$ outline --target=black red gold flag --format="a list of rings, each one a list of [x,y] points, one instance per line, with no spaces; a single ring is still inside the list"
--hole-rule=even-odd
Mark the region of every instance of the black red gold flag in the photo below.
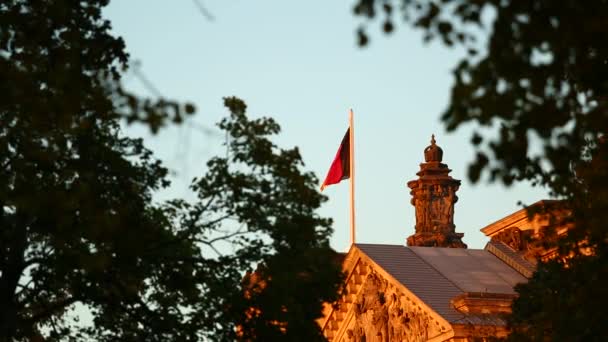
[[[350,127],[346,132],[343,138],[339,148],[332,163],[325,179],[321,187],[321,191],[328,185],[336,184],[343,180],[350,178]]]

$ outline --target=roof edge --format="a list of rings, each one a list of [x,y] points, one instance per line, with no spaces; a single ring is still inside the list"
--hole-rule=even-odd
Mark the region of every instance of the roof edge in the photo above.
[[[519,210],[500,219],[480,229],[480,230],[484,235],[489,236],[514,224],[523,220],[528,220],[528,209],[535,207],[541,207],[553,204],[554,203],[559,202],[559,200],[554,200],[544,199],[536,202]]]

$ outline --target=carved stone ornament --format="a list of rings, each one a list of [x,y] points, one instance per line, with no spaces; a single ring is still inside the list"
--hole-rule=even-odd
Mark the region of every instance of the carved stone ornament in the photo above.
[[[523,233],[517,226],[512,228],[506,229],[502,231],[496,235],[492,237],[492,240],[499,241],[504,243],[516,251],[523,251],[527,250],[527,244],[528,246],[527,239],[523,237]]]
[[[425,148],[424,153],[425,161],[428,162],[441,162],[442,160],[443,155],[443,151],[440,147],[436,145],[436,142],[434,134],[433,134],[431,138],[431,145]]]
[[[443,152],[432,136],[431,145],[424,150],[425,163],[420,164],[420,171],[416,174],[420,177],[407,183],[411,191],[412,198],[411,203],[415,207],[416,217],[415,234],[409,237],[407,241],[408,246],[431,246],[444,247],[467,248],[461,240],[463,234],[455,233],[454,216],[454,206],[458,199],[456,192],[460,185],[460,180],[454,179],[448,175],[451,171],[446,164],[441,163]]]
[[[439,325],[432,321],[429,315],[425,312],[410,299],[405,296],[401,291],[373,272],[367,278],[358,294],[353,306],[354,314],[354,320],[341,341],[360,342],[425,341],[432,337],[440,334]]]
[[[516,227],[511,227],[500,232],[492,237],[492,241],[499,241],[504,243],[522,255],[526,259],[534,263],[551,251],[546,248],[545,244],[555,243],[557,241],[557,237],[554,231],[547,229],[537,232],[531,229],[526,230],[522,230]]]

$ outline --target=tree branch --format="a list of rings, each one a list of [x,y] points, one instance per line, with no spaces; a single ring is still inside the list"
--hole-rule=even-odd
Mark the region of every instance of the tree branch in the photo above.
[[[202,15],[209,21],[213,21],[216,19],[215,18],[200,1],[201,0],[193,0],[194,3],[197,8]]]
[[[212,244],[219,241],[228,239],[236,236],[248,234],[250,232],[246,231],[242,231],[240,228],[238,231],[232,233],[226,234],[222,236],[214,238],[210,240],[197,240],[198,242],[202,242],[208,244]]]
[[[42,320],[52,317],[56,312],[61,310],[73,304],[79,300],[77,297],[69,297],[61,300],[57,302],[51,304],[41,311],[33,315],[26,320],[29,324],[33,324]]]

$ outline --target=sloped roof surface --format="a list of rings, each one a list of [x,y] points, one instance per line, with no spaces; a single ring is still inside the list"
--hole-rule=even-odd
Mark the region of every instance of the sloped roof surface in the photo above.
[[[485,250],[454,248],[449,248],[409,247],[412,251],[437,270],[464,292],[484,292],[500,294],[517,294],[512,288],[517,284],[526,281],[526,278],[492,254]]]
[[[407,247],[399,245],[369,244],[355,244],[359,249],[394,278],[401,283],[435,311],[450,322],[457,323],[467,322],[470,315],[466,315],[455,310],[450,303],[451,299],[466,292],[484,292],[500,294],[514,294],[513,287],[516,283],[527,281],[524,277],[487,251],[483,250],[430,247]],[[497,324],[488,321],[487,324]]]

